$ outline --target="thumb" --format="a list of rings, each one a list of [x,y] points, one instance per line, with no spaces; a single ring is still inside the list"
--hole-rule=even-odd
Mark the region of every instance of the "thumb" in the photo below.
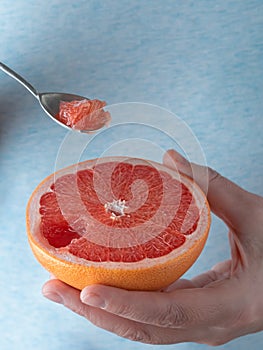
[[[215,170],[189,162],[175,150],[169,150],[164,155],[163,160],[164,164],[170,168],[176,168],[181,172],[192,178],[194,173],[194,180],[201,188],[205,192],[207,191],[207,198],[213,212],[219,217],[234,231],[240,234],[250,232],[254,229],[256,232],[258,228],[259,207],[263,208],[263,203],[262,198],[246,191],[234,183],[219,174]],[[208,184],[206,183],[206,179],[208,179]]]

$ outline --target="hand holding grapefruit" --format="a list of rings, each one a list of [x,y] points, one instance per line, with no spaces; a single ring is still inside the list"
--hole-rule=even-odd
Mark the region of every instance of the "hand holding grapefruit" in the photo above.
[[[167,166],[173,168],[177,167],[189,177],[194,172],[196,181],[201,187],[206,186],[203,180],[207,171],[209,175],[208,199],[214,213],[228,225],[231,251],[231,259],[219,263],[210,270],[197,276],[190,280],[180,279],[166,289],[154,292],[130,291],[103,285],[86,286],[81,292],[58,280],[52,279],[43,286],[43,294],[48,298],[56,302],[63,303],[64,306],[86,318],[95,325],[128,339],[153,344],[173,344],[183,342],[194,342],[211,345],[220,345],[243,335],[263,331],[263,304],[262,299],[263,277],[262,255],[263,237],[263,198],[244,190],[232,182],[221,176],[213,170],[189,163],[174,151],[170,151],[164,156],[164,161]]]
[[[94,283],[104,284],[131,290],[158,290],[170,284],[181,276],[194,262],[202,251],[208,234],[210,223],[209,206],[201,189],[188,177],[161,164],[152,161],[133,158],[112,157],[86,161],[61,170],[45,179],[32,194],[27,207],[27,229],[29,242],[35,256],[45,268],[60,280],[78,289]]]

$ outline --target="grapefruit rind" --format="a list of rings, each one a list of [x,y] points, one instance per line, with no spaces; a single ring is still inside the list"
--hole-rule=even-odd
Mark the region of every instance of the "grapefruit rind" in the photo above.
[[[39,223],[40,219],[39,210],[39,199],[49,188],[54,181],[54,179],[66,174],[74,172],[81,169],[91,168],[97,162],[97,158],[73,165],[59,171],[49,176],[41,182],[32,194],[28,203],[26,214],[27,233],[30,246],[36,258],[42,266],[60,280],[80,290],[88,285],[95,284],[102,284],[109,285],[130,290],[159,290],[169,285],[183,275],[194,263],[202,251],[208,236],[211,221],[209,205],[203,192],[193,180],[183,174],[179,174],[161,164],[150,161],[150,164],[154,166],[158,169],[163,169],[174,177],[178,178],[190,189],[195,199],[197,206],[200,210],[200,217],[196,229],[191,235],[187,236],[184,244],[170,253],[161,257],[150,259],[146,259],[132,263],[118,262],[98,262],[88,261],[70,254],[61,252],[43,242],[39,234]],[[124,161],[128,158],[116,157],[110,157],[109,159],[105,158],[105,161]],[[133,158],[134,163],[142,160]]]

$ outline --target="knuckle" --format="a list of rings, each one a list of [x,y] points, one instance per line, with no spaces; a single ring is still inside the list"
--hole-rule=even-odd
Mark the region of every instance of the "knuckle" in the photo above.
[[[88,316],[88,308],[84,305],[81,303],[76,304],[70,303],[72,304],[65,304],[65,306],[77,314],[81,316],[83,316],[87,318]]]
[[[188,323],[189,319],[189,318],[186,312],[180,306],[173,303],[169,305],[168,305],[166,309],[161,314],[158,319],[158,325],[162,327],[169,328],[173,328],[181,326],[183,326]]]
[[[132,316],[133,312],[132,310],[132,306],[128,304],[121,303],[115,308],[114,313],[117,313],[115,314],[120,315],[124,317],[127,317]]]
[[[201,337],[199,335],[198,339],[198,343],[208,345],[212,347],[217,347],[223,345],[227,343],[231,340],[233,339],[233,334],[232,336],[228,336],[225,328],[214,326],[210,327],[205,328],[207,329],[203,329],[202,333],[203,333]]]
[[[223,178],[220,173],[217,172],[217,171],[210,167],[208,167],[209,176],[210,184],[213,181],[223,179]]]
[[[152,336],[146,329],[139,327],[137,327],[131,328],[130,327],[123,331],[123,334],[119,334],[123,337],[133,341],[140,342],[148,344],[152,344],[153,342]]]
[[[222,339],[224,338],[217,338],[219,339],[215,339],[210,343],[207,344],[214,347],[217,347],[225,344],[229,341]]]

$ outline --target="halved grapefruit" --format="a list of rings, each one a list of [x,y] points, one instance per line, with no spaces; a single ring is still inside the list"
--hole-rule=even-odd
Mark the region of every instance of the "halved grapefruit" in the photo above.
[[[205,196],[199,187],[189,178],[156,162],[134,158],[114,157],[83,161],[59,171],[44,179],[34,191],[29,201],[26,212],[28,237],[30,245],[36,258],[45,268],[59,279],[78,289],[94,283],[106,284],[131,290],[157,290],[167,286],[180,277],[195,261],[203,249],[210,226],[210,210]]]

